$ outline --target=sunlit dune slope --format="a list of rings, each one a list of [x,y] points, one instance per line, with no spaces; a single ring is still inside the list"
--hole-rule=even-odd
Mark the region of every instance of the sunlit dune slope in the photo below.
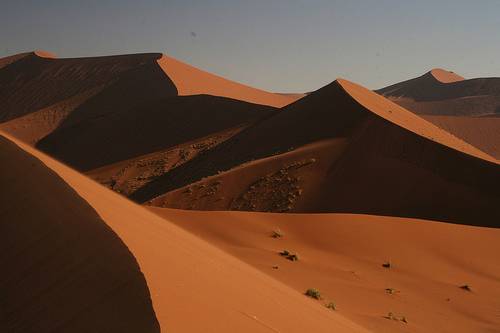
[[[54,160],[24,144],[16,142],[18,146],[40,160],[79,194],[99,215],[102,220],[122,241],[135,258],[143,274],[150,292],[154,311],[162,332],[267,332],[271,331],[286,332],[332,332],[369,332],[319,303],[312,300],[196,237],[141,207],[136,205]],[[106,301],[118,296],[123,303],[129,292],[125,291],[118,295],[112,294],[100,294]],[[76,278],[78,270],[64,271],[60,279]],[[53,255],[64,262],[64,251],[58,251]],[[114,265],[99,267],[106,271],[114,271]],[[15,265],[10,273],[22,274],[23,270],[18,270]],[[25,254],[30,257],[36,254],[26,247]],[[119,316],[123,323],[127,323],[129,316]],[[16,176],[16,183],[23,183],[23,178]],[[14,316],[10,320],[15,321],[22,319]],[[87,246],[97,244],[93,239]],[[51,308],[57,314],[61,309]],[[51,307],[52,303],[46,302],[46,306]],[[72,328],[71,321],[66,328]]]
[[[497,160],[500,159],[500,117],[479,117],[457,116],[435,116],[429,115],[424,117],[425,119],[476,147],[496,158]]]
[[[267,105],[275,107],[283,107],[304,96],[301,94],[284,94],[272,93],[234,82],[196,68],[168,56],[164,55],[158,61],[158,63],[175,85],[178,91],[179,95],[189,95],[206,94],[225,97],[258,104]]]
[[[500,248],[500,230],[456,225],[421,220],[367,215],[333,214],[275,214],[240,212],[209,212],[181,211],[151,207],[153,211],[294,288],[300,292],[309,288],[317,288],[326,302],[333,301],[339,313],[375,332],[432,332],[443,333],[470,332],[485,333],[494,332],[500,325],[498,310],[500,303],[500,264],[496,258]],[[285,250],[298,255],[298,261],[288,260],[277,252]],[[388,313],[393,313],[394,320],[387,319]],[[469,285],[471,292],[459,287]],[[389,268],[382,267],[384,263],[391,263]],[[278,238],[271,237],[276,232],[280,234]],[[405,316],[406,323],[400,320]]]

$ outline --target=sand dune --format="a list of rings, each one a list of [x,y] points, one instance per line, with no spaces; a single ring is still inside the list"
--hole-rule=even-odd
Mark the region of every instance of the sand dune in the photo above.
[[[304,96],[301,94],[279,94],[271,93],[228,80],[210,73],[205,72],[173,58],[163,55],[158,61],[158,63],[175,85],[180,96],[205,94],[230,98],[257,104],[267,105],[275,107],[283,107]]]
[[[486,226],[498,226],[500,214],[496,204],[500,199],[494,185],[499,181],[497,160],[454,136],[384,98],[348,81],[340,80],[300,100],[276,115],[243,131],[224,143],[150,183],[132,194],[132,198],[155,205],[199,209],[229,209],[270,211],[363,213],[412,217]],[[328,139],[345,140],[343,145],[327,145],[318,150],[311,144]],[[477,218],[477,211],[483,212],[482,219]],[[262,159],[261,163],[244,163]],[[305,146],[299,151],[297,147]]]
[[[0,277],[0,332],[323,332],[496,332],[500,326],[500,266],[496,257],[500,249],[500,179],[499,142],[500,78],[467,80],[442,68],[374,92],[341,78],[308,94],[271,93],[227,80],[158,53],[102,57],[58,59],[48,52],[36,51],[0,59],[0,217],[3,272]],[[323,296],[318,301],[303,295],[308,288],[318,288]],[[297,255],[287,258],[278,254],[285,249]],[[62,161],[104,185],[64,165]],[[324,305],[335,301],[336,311]],[[123,196],[151,207],[139,206]],[[249,211],[301,214],[253,213]]]
[[[392,100],[398,104],[418,114],[435,115],[463,115],[468,116],[489,115],[497,113],[500,109],[500,78],[480,78],[467,80],[454,73],[439,69],[434,69],[429,72],[419,77],[405,81],[377,90],[376,92]]]
[[[243,127],[235,127],[219,132],[213,133],[208,136],[180,144],[176,146],[161,150],[134,158],[111,164],[86,172],[88,176],[109,188],[123,195],[127,196],[159,177],[175,168],[180,166],[199,155],[228,139],[243,129]]]
[[[274,98],[281,103],[296,100],[298,96],[282,96],[243,86],[183,64],[160,54],[143,54],[101,57],[56,59],[43,52],[36,52],[4,59],[5,66],[0,72],[0,116],[1,128],[19,138],[24,140],[81,171],[86,171],[138,157],[237,127],[246,126],[269,114],[275,108],[244,102],[250,100],[266,104]],[[218,93],[224,91],[245,92],[239,101],[237,95]],[[194,96],[178,96],[192,93],[203,94]],[[208,95],[212,93],[233,98]],[[192,85],[191,93],[185,91]]]
[[[500,117],[478,117],[456,116],[424,116],[424,118],[439,127],[447,131],[496,158],[497,160],[500,159]]]
[[[121,240],[136,259],[147,283],[156,317],[162,331],[187,332],[270,332],[303,332],[307,331],[322,332],[369,332],[323,306],[320,302],[314,301],[249,266],[157,216],[143,208],[134,204],[56,161],[20,142],[15,142],[18,146],[44,163],[50,169],[43,172],[49,172],[60,181],[59,176],[71,187],[97,212],[102,220]],[[91,289],[86,292],[91,295],[97,294],[109,302],[124,302],[129,292],[105,294]],[[36,298],[33,306],[47,305],[46,311],[61,311],[50,302],[36,304]],[[13,178],[21,186],[29,186],[19,174]],[[76,279],[75,271],[60,272],[62,278],[72,276]],[[16,313],[9,312],[11,322],[22,320]],[[59,251],[53,255],[64,263],[64,251]],[[76,308],[73,299],[67,299],[65,307]],[[129,320],[129,316],[118,316],[123,325]],[[18,270],[15,265],[10,273],[22,274],[23,270]],[[107,323],[117,319],[113,316],[101,319]],[[114,273],[113,266],[98,267]],[[30,256],[35,255],[28,246],[25,255]],[[43,332],[48,326],[30,331]],[[73,322],[68,322],[65,328],[72,329]],[[58,196],[54,195],[51,200],[58,200]],[[73,320],[80,319],[77,313]],[[93,324],[102,322],[91,320]],[[12,250],[18,251],[14,244]],[[28,283],[25,288],[33,287]],[[14,200],[21,199],[15,195]],[[60,291],[54,287],[54,292]],[[147,330],[135,329],[142,332]]]
[[[319,289],[326,301],[334,301],[339,313],[375,332],[494,332],[500,325],[500,318],[497,311],[500,305],[500,266],[495,257],[499,250],[500,230],[454,225],[420,220],[366,215],[324,214],[317,215],[248,213],[244,212],[210,212],[180,211],[151,207],[152,211],[210,242],[301,292],[312,287]],[[298,254],[300,260],[293,262],[282,257],[277,253],[285,249]],[[383,318],[390,312],[398,317],[405,316],[407,323]],[[280,230],[282,237],[277,239],[271,237],[274,230]],[[460,289],[464,284],[468,284],[473,292]],[[381,267],[384,262],[391,262],[391,268]]]
[[[114,112],[90,119],[71,124],[74,113],[67,117],[64,124],[49,135],[38,142],[36,147],[81,171],[87,171],[114,163],[127,160],[196,140],[238,127],[246,127],[262,117],[266,117],[276,110],[267,107],[215,96],[198,95],[182,97],[167,98],[134,108],[129,108],[124,112]]]
[[[7,332],[159,332],[159,326],[153,309],[147,284],[134,256],[118,236],[110,229],[89,204],[76,194],[74,190],[36,158],[23,151],[0,135],[0,222],[1,252],[0,261],[3,268],[0,276],[1,302],[0,331]]]
[[[453,72],[438,68],[436,68],[432,70],[431,69],[430,73],[435,79],[442,83],[449,83],[461,81],[465,80],[464,78],[457,74]]]

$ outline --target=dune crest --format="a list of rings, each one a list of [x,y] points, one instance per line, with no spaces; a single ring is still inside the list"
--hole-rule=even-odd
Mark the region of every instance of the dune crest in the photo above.
[[[206,94],[236,99],[248,102],[276,107],[282,107],[287,105],[304,96],[300,94],[277,94],[268,92],[228,80],[213,74],[201,70],[168,56],[164,55],[156,61],[166,74],[174,83],[178,91],[179,95],[189,95]]]
[[[3,133],[2,134],[22,149],[38,159],[65,181],[70,186],[90,205],[125,244],[134,256],[146,280],[151,296],[153,307],[162,332],[258,332],[267,333],[271,331],[284,332],[348,332],[370,333],[370,331],[328,309],[320,303],[312,300],[217,248],[203,241],[175,225],[103,187],[86,177],[11,137]]]
[[[54,54],[43,50],[36,50],[32,53],[35,55],[42,58],[45,58],[54,59],[58,57]]]
[[[429,73],[437,80],[442,83],[451,83],[465,80],[463,77],[451,71],[449,71],[439,68],[433,68]]]
[[[389,100],[359,85],[344,79],[338,79],[337,81],[342,88],[356,101],[369,111],[403,128],[428,139],[466,154],[498,164],[500,164],[500,161],[437,126],[421,117],[420,117]]]

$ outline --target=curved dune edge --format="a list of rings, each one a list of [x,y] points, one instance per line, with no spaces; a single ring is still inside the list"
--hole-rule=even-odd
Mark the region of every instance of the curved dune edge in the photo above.
[[[101,217],[123,241],[134,255],[147,281],[156,315],[163,332],[200,332],[209,330],[219,332],[332,332],[369,332],[369,331],[300,294],[290,288],[178,227],[115,193],[101,186],[82,175],[8,135],[0,133],[22,149],[36,157],[68,183],[84,199],[94,208]]]
[[[96,332],[97,322],[100,332],[145,333],[157,333],[161,330],[155,316],[147,283],[133,255],[122,241],[104,222],[85,200],[80,197],[67,183],[35,157],[18,147],[15,143],[0,135],[0,234],[0,264],[3,268],[0,277],[1,302],[0,332],[21,333],[45,333],[64,332],[81,333]]]
[[[500,161],[471,145],[456,137],[426,120],[420,117],[389,100],[359,85],[344,79],[338,78],[337,82],[355,101],[371,112],[398,126],[435,142],[467,154],[500,165]]]
[[[53,59],[58,57],[54,54],[46,51],[40,50],[36,50],[32,53],[35,55],[42,58],[48,58]]]
[[[429,73],[438,81],[445,84],[447,83],[451,83],[455,82],[464,81],[465,79],[461,76],[453,72],[444,70],[445,69],[437,68],[433,68]]]
[[[283,107],[304,96],[301,94],[277,94],[269,92],[231,81],[210,73],[201,70],[166,55],[157,60],[159,66],[174,83],[178,91],[179,95],[187,95],[206,94],[231,98],[253,103],[278,107]]]

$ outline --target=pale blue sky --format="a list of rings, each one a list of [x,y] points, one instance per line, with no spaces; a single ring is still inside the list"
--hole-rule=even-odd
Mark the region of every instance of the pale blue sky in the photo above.
[[[60,57],[68,57],[147,52],[162,52],[204,69],[234,80],[269,90],[289,92],[314,90],[341,76],[372,88],[376,88],[421,74],[434,67],[443,67],[467,77],[500,76],[500,0],[469,1],[453,0],[415,1],[393,0],[244,0],[86,0],[1,0],[0,23],[0,56],[37,49],[49,51]]]

